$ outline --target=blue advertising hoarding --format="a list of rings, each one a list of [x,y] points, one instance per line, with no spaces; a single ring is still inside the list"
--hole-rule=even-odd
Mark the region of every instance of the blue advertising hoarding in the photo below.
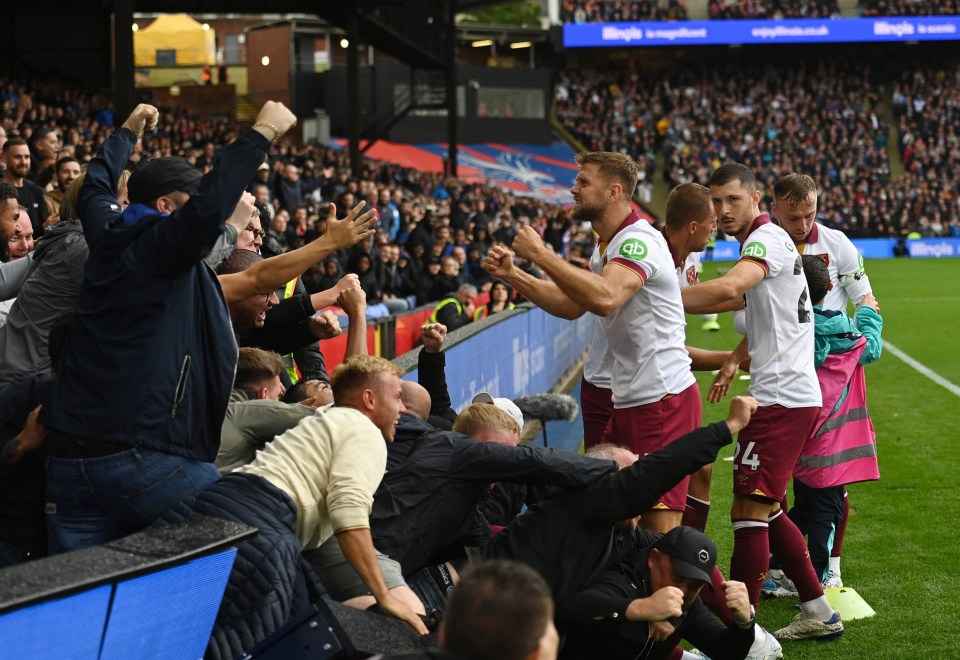
[[[916,258],[955,258],[960,257],[960,238],[951,237],[937,238],[909,239],[906,243],[910,256]],[[894,247],[897,241],[893,239],[877,238],[879,239],[851,239],[853,244],[864,258],[871,259],[885,259],[894,257]],[[732,240],[718,240],[711,256],[710,261],[733,261],[739,258],[739,243]]]
[[[446,349],[446,374],[448,387],[453,409],[460,410],[467,405],[475,394],[485,390],[496,396],[512,399],[525,395],[547,392],[554,388],[569,369],[575,365],[589,343],[596,317],[588,313],[573,321],[553,317],[537,307],[526,312],[514,315]],[[402,377],[416,382],[418,374],[416,368]]]
[[[960,16],[920,17],[843,18],[829,19],[738,20],[718,20],[670,22],[630,22],[578,24],[568,23],[563,25],[564,47],[617,47],[805,43],[945,41],[960,39]]]

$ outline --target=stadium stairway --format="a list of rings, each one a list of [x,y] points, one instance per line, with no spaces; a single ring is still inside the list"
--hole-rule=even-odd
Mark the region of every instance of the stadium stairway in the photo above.
[[[238,123],[250,123],[254,122],[259,112],[259,107],[250,100],[249,96],[237,96],[236,113],[236,119]]]
[[[890,133],[888,137],[886,146],[890,168],[890,176],[891,180],[899,179],[905,172],[905,166],[901,157],[899,146],[900,139],[896,119],[893,112],[892,101],[892,95],[887,87],[884,85],[879,88],[882,94],[879,110],[880,114],[880,120],[890,127]]]

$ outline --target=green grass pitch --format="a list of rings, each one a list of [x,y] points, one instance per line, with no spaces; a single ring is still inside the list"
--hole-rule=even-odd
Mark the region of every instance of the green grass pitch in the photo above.
[[[845,636],[834,642],[786,642],[783,649],[787,658],[847,659],[852,658],[960,658],[960,401],[959,397],[927,378],[887,351],[878,362],[866,368],[869,409],[877,432],[881,480],[849,487],[851,514],[843,548],[842,572],[845,585],[855,588],[877,613],[875,617],[848,622]],[[884,318],[883,338],[950,382],[960,386],[960,260],[903,260],[870,260],[865,265]],[[729,512],[731,501],[731,462],[718,460],[715,467],[708,532],[718,543],[721,570],[728,571],[732,542]],[[690,345],[716,349],[731,348],[739,341],[729,314],[720,315],[721,332],[704,333],[699,316],[688,316],[687,340]],[[797,612],[795,599],[763,599],[758,620],[771,631],[786,625]],[[704,423],[724,418],[726,405],[704,403]],[[707,264],[702,280],[715,278],[717,269],[731,264]],[[706,393],[713,375],[697,374],[702,393]],[[736,381],[732,394],[745,393],[749,381]],[[721,457],[733,455],[730,448]]]

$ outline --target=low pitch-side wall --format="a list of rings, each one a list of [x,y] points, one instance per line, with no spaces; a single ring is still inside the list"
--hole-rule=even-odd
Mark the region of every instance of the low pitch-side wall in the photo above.
[[[594,316],[587,314],[573,322],[551,316],[539,308],[524,305],[512,312],[501,313],[451,333],[446,346],[446,374],[452,405],[458,410],[467,405],[476,393],[486,390],[496,396],[512,399],[520,396],[551,391],[569,370],[577,364],[589,342]],[[408,370],[403,378],[416,381],[418,349],[395,359],[401,367]]]
[[[928,238],[907,240],[906,243],[911,257],[920,258],[941,258],[960,257],[960,238]],[[897,239],[852,239],[853,243],[864,258],[877,259],[894,258],[893,248],[897,244]],[[740,246],[738,242],[722,240],[716,242],[711,261],[732,261],[738,259]]]

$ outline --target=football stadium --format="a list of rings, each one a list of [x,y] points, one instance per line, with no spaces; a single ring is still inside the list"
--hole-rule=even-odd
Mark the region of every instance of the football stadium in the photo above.
[[[270,0],[37,0],[5,8],[0,55],[0,629],[4,658],[521,659],[716,659],[960,657],[960,537],[953,531],[960,360],[951,340],[960,316],[960,2],[903,0]]]

